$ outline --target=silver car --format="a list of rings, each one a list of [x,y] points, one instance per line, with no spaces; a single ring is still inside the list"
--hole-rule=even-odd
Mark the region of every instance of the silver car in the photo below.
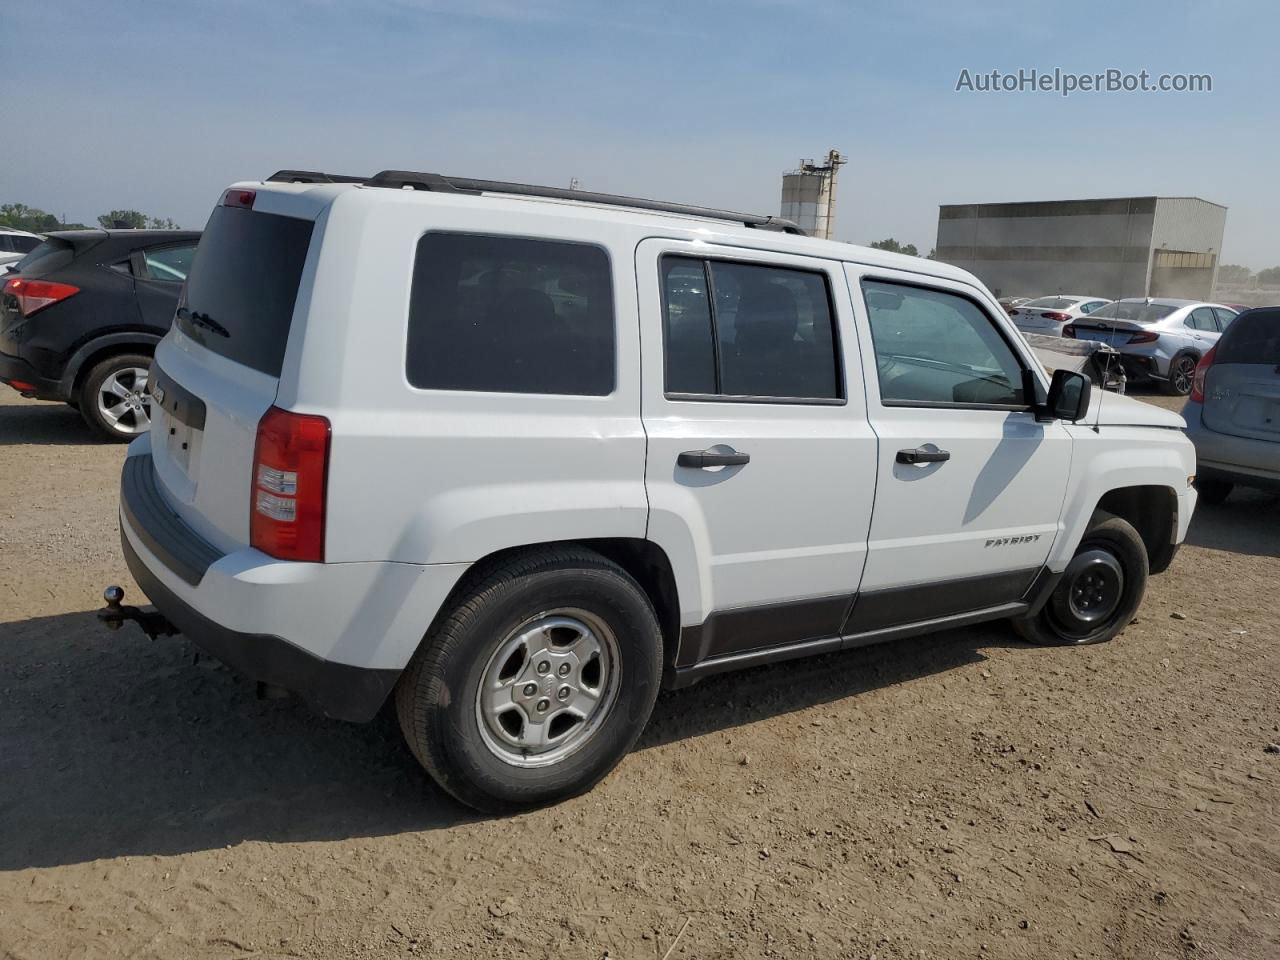
[[[1236,317],[1237,311],[1220,304],[1169,298],[1134,298],[1115,301],[1066,326],[1063,334],[1081,339],[1103,341],[1120,351],[1126,375],[1131,381],[1154,380],[1172,395],[1185,395],[1190,392],[1196,367],[1199,361],[1218,341],[1220,335]]]
[[[1110,298],[1084,295],[1057,295],[1038,298],[1019,305],[1008,311],[1017,326],[1027,332],[1051,336],[1061,336],[1065,325],[1091,313],[1111,302]]]
[[[1235,485],[1280,489],[1280,308],[1251,309],[1241,314],[1197,368],[1189,401],[1182,412],[1197,453],[1197,485],[1201,500],[1210,504],[1223,501]]]

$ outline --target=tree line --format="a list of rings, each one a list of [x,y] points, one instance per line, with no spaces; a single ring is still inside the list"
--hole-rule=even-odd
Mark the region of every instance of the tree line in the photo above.
[[[1257,283],[1262,286],[1280,286],[1280,266],[1275,266],[1258,271],[1256,274],[1247,267],[1234,264],[1221,264],[1218,270],[1218,282],[1228,284],[1247,284],[1252,279],[1256,278]]]
[[[0,204],[0,226],[41,234],[62,230],[87,229],[87,224],[66,222],[46,211],[19,203]],[[140,211],[129,209],[116,209],[100,215],[97,219],[98,225],[105,229],[178,229],[179,225],[172,218],[151,216]]]

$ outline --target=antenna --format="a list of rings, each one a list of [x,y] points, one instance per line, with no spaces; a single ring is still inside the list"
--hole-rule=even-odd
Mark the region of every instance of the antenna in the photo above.
[[[1105,398],[1111,363],[1116,353],[1115,338],[1118,331],[1118,327],[1112,326],[1110,339],[1107,344],[1111,349],[1108,353],[1105,367],[1102,374],[1101,393],[1093,427],[1094,433],[1100,433],[1100,422],[1102,406]]]

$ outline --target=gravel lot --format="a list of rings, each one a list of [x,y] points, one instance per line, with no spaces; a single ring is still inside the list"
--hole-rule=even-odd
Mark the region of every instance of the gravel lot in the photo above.
[[[291,701],[255,701],[252,688],[178,638],[151,643],[133,626],[111,635],[93,619],[103,585],[117,581],[140,603],[119,556],[114,503],[123,447],[96,443],[68,407],[24,401],[8,390],[0,400],[0,957],[448,957],[589,958],[849,957],[853,958],[1280,957],[1280,756],[1265,749],[1280,740],[1280,500],[1245,493],[1199,513],[1173,570],[1153,581],[1138,621],[1109,646],[1035,650],[997,624],[722,677],[662,698],[641,746],[593,793],[551,809],[503,819],[482,819],[450,802],[416,767],[388,715],[365,727],[323,720]]]

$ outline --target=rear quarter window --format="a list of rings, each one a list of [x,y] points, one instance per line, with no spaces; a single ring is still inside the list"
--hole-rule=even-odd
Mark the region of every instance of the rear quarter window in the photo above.
[[[411,385],[423,389],[512,393],[602,396],[612,392],[615,380],[615,336],[612,282],[608,255],[601,248],[581,243],[537,239],[433,232],[422,236],[417,247],[410,299],[406,375]]]
[[[175,319],[182,332],[209,349],[233,361],[276,377],[280,374],[298,290],[314,226],[313,221],[221,206],[216,207],[198,244]]]

